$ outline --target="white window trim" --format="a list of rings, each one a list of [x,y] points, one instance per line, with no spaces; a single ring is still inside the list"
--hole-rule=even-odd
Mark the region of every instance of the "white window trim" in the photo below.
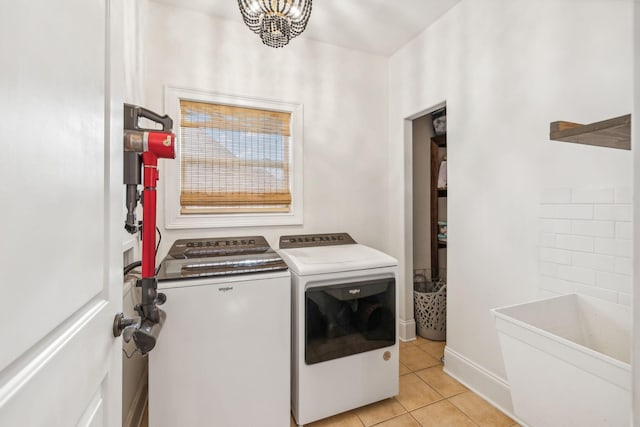
[[[298,103],[290,103],[181,88],[166,86],[165,91],[165,111],[174,121],[174,132],[176,136],[176,159],[165,162],[162,166],[162,171],[164,186],[164,203],[165,225],[166,229],[267,226],[298,225],[303,223],[303,175],[302,171],[303,155],[303,105]],[[290,192],[292,196],[291,208],[289,212],[277,213],[267,213],[263,212],[251,213],[216,214],[182,214],[180,202],[181,175],[180,170],[180,100],[187,100],[217,103],[291,113],[291,137],[293,141],[289,155],[291,167],[290,174]]]

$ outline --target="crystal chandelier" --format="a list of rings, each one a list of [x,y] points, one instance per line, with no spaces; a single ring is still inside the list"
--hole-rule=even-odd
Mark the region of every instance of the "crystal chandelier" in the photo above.
[[[277,48],[287,45],[291,39],[301,34],[306,27],[311,12],[312,0],[238,0],[239,7],[246,25],[254,32],[260,36],[264,44],[268,46]]]

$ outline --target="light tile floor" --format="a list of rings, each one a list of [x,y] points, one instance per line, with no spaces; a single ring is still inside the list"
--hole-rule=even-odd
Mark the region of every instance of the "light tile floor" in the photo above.
[[[441,362],[444,352],[445,343],[432,341],[419,337],[414,341],[400,343],[400,392],[398,396],[312,423],[304,427],[466,427],[518,427],[517,423],[451,377],[443,372],[443,366]],[[295,423],[291,417],[290,427],[296,427]]]
[[[400,343],[400,392],[398,396],[312,423],[304,427],[467,427],[518,427],[517,423],[451,377],[443,372],[443,366],[440,360],[443,356],[445,343],[432,341],[419,337],[414,341]],[[140,427],[149,427],[146,412]],[[295,423],[291,416],[290,427],[296,427]]]

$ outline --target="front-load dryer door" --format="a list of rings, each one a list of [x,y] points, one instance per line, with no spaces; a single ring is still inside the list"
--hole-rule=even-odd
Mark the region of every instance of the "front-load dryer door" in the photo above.
[[[309,365],[394,345],[396,339],[395,278],[386,278],[351,282],[314,287],[308,287],[305,292],[305,363]]]

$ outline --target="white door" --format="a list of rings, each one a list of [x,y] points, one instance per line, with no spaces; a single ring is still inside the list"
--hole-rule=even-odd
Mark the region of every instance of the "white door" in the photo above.
[[[0,0],[0,426],[115,426],[121,424],[121,340],[113,338],[111,330],[114,315],[122,309],[122,102],[120,92],[122,38],[121,34],[122,6],[119,0],[36,0],[20,1]]]

